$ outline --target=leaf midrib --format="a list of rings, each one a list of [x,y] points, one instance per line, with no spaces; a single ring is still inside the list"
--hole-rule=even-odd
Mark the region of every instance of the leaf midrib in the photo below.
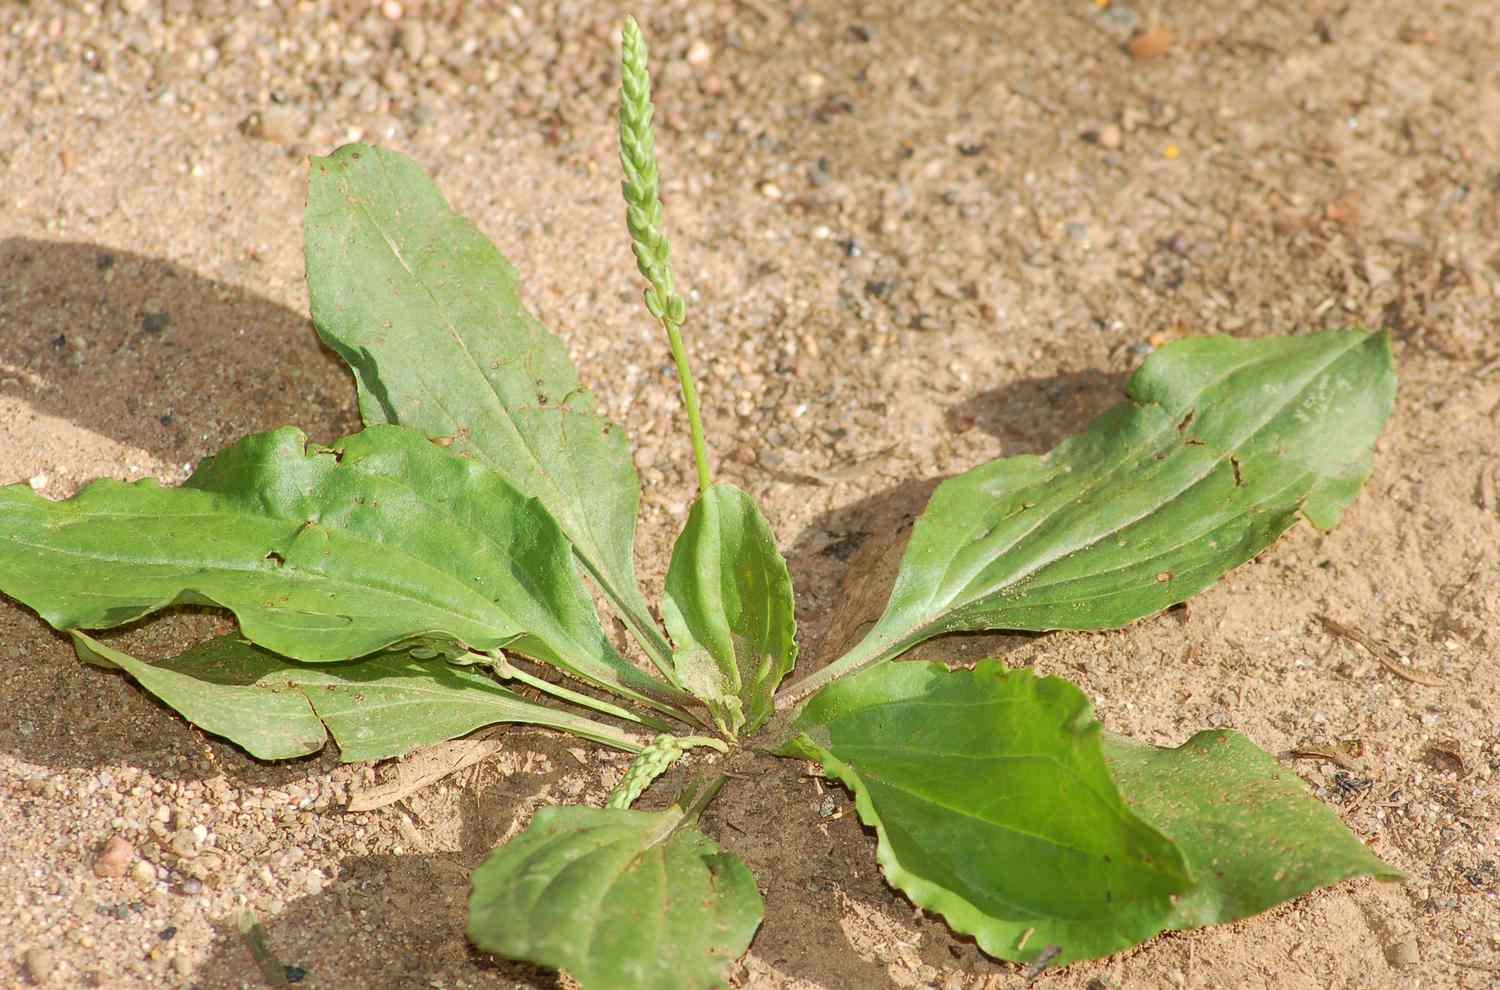
[[[1161,506],[1178,499],[1250,442],[1305,393],[1309,385],[1350,352],[1367,343],[1367,338],[1353,336],[1349,343],[1310,373],[1296,391],[1235,444],[1227,446],[1195,477],[1171,496],[1147,511],[1100,532],[1089,541],[1078,546],[1061,548],[1042,558],[1024,572],[1011,575],[999,585],[966,595],[968,584],[990,564],[1007,554],[1053,517],[1114,478],[1134,458],[1121,458],[1092,486],[1076,498],[1064,501],[1047,513],[1041,515],[1031,527],[1016,536],[1008,546],[989,556],[986,561],[973,569],[943,603],[933,607],[938,591],[951,583],[948,579],[957,551],[951,558],[942,578],[934,584],[935,592],[919,610],[920,618],[905,624],[901,632],[883,637],[888,642],[903,642],[923,628],[941,619],[941,613],[966,607],[1015,585],[1067,555],[1086,550],[1160,510]],[[1280,353],[1246,362],[1196,389],[1191,405],[1195,405],[1206,391],[1240,372],[1284,358]],[[1175,430],[1176,423],[1164,423],[1156,438],[1167,429]],[[968,597],[962,604],[954,604],[960,597]],[[1144,441],[1141,449],[1152,449]],[[1161,406],[1159,402],[1140,404]],[[1047,480],[1056,478],[1055,471]],[[963,544],[960,551],[971,544]]]

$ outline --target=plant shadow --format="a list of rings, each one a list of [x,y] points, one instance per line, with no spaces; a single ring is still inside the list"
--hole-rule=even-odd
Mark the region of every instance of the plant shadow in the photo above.
[[[295,422],[317,440],[331,440],[358,427],[351,379],[335,355],[320,343],[307,316],[236,284],[204,277],[174,263],[101,245],[11,237],[0,241],[0,270],[7,274],[0,291],[0,400],[17,400],[31,411],[35,432],[45,431],[49,416],[150,454],[169,465],[196,461],[243,435]],[[0,480],[10,481],[22,450],[0,458]],[[257,278],[256,264],[246,262],[239,272],[247,283]]]
[[[545,758],[547,771],[506,775],[481,765],[369,815],[379,823],[370,833],[391,836],[393,818],[405,816],[420,826],[405,833],[412,841],[440,847],[343,855],[338,875],[321,890],[259,913],[260,939],[273,960],[258,963],[237,916],[214,919],[217,935],[206,960],[193,971],[191,983],[205,990],[237,989],[258,972],[265,981],[291,967],[315,985],[393,987],[465,984],[550,990],[565,985],[554,972],[478,952],[465,939],[469,877],[515,824],[523,823],[537,806],[572,800],[598,804],[586,794],[567,798],[569,775],[577,776],[568,738],[530,730],[523,741],[530,756]],[[734,780],[704,814],[699,827],[718,843],[746,861],[766,898],[765,918],[751,946],[756,958],[776,971],[823,986],[895,986],[881,964],[855,955],[840,922],[851,900],[900,917],[911,911],[903,897],[885,883],[869,849],[872,834],[857,822],[849,796],[837,788],[819,788],[796,761],[762,758],[752,765],[755,772]],[[666,804],[691,773],[679,766],[655,785],[642,807]],[[976,950],[952,936],[924,940],[973,966],[985,966]],[[836,799],[838,812],[828,812],[827,801]]]
[[[269,986],[289,976],[319,986],[409,987],[480,984],[548,990],[562,986],[557,974],[533,965],[499,959],[475,950],[466,939],[468,879],[514,819],[528,816],[539,797],[549,795],[573,760],[567,754],[568,739],[538,732],[526,732],[525,746],[549,758],[551,770],[502,776],[481,766],[464,771],[448,784],[422,790],[394,806],[369,813],[376,827],[367,830],[374,844],[395,833],[412,849],[387,846],[385,851],[340,856],[338,873],[320,891],[256,912],[259,929],[251,938],[244,933],[243,915],[214,919],[217,935],[206,960],[193,971],[191,983],[203,990],[242,988],[250,974]]]
[[[844,654],[874,625],[888,600],[910,530],[943,478],[910,479],[823,514],[801,531],[788,551],[788,563],[797,585],[803,646],[798,672],[803,676]],[[947,409],[945,420],[955,433],[978,429],[1003,441],[1007,456],[1045,453],[1067,437],[1084,430],[1095,417],[1122,400],[1126,376],[1096,369],[1010,383],[969,397]],[[1042,634],[1026,633],[967,633],[945,636],[917,647],[907,657],[961,663],[1004,654]]]
[[[8,237],[0,242],[0,483],[52,479],[46,495],[60,495],[98,473],[170,473],[169,481],[181,480],[184,468],[248,433],[294,423],[322,443],[359,429],[351,378],[335,355],[320,344],[307,316],[231,282],[203,277],[174,263],[102,245]],[[19,717],[0,720],[0,749],[34,764],[60,769],[127,763],[146,769],[195,776],[211,773],[212,752],[236,752],[193,731],[179,719],[163,719],[156,704],[124,677],[101,672],[78,662],[68,641],[43,625],[32,611],[0,596],[0,705]],[[185,607],[127,628],[117,646],[168,656],[196,640],[230,630],[222,613]],[[298,765],[258,765],[227,761],[256,768],[258,781],[295,777]],[[229,268],[243,284],[254,284],[260,263],[248,259]]]

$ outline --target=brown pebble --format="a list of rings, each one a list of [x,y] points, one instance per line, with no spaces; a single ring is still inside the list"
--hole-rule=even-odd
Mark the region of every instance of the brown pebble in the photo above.
[[[143,859],[136,861],[130,872],[134,880],[142,885],[154,883],[157,878],[157,872],[153,865]]]
[[[39,947],[32,947],[25,952],[24,963],[28,978],[33,984],[41,986],[49,983],[57,968],[56,959],[49,950]]]
[[[1411,939],[1407,939],[1387,947],[1386,954],[1392,966],[1399,969],[1409,968],[1420,962],[1420,953],[1417,943]]]
[[[1138,61],[1144,61],[1154,59],[1166,54],[1172,45],[1173,39],[1172,34],[1164,29],[1157,28],[1142,32],[1134,36],[1127,45],[1128,50],[1132,57]]]
[[[402,26],[396,37],[396,43],[412,63],[420,62],[427,51],[428,47],[426,30],[420,21],[410,21]]]
[[[302,130],[301,120],[296,111],[284,106],[272,106],[252,113],[240,123],[240,130],[249,137],[287,146],[297,140]]]
[[[95,876],[102,878],[117,878],[125,875],[135,855],[134,846],[121,836],[115,835],[109,838],[97,855],[92,866]]]

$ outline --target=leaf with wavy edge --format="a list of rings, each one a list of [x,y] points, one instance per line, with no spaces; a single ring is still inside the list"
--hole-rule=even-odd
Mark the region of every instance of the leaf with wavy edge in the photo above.
[[[1196,338],[1171,344],[1150,357],[1128,384],[1128,399],[1046,455],[997,459],[942,483],[915,524],[885,612],[865,638],[841,659],[784,691],[783,708],[838,677],[889,659],[938,634],[966,630],[1100,629],[1118,627],[1189,598],[1268,546],[1302,514],[1321,529],[1333,527],[1370,472],[1373,446],[1394,402],[1395,379],[1386,335],[1334,331],[1305,337],[1260,339]]]
[[[941,914],[955,931],[974,936],[983,950],[1002,959],[1031,962],[1058,946],[1057,963],[1104,955],[1137,943],[1159,931],[1173,910],[1173,901],[1192,889],[1187,864],[1169,840],[1131,810],[1117,792],[1099,748],[1099,727],[1084,696],[1068,682],[985,661],[972,671],[949,671],[940,664],[895,663],[841,680],[811,699],[794,724],[796,736],[783,752],[812,759],[853,790],[860,819],[878,832],[877,858],[888,880],[921,907]]]
[[[304,661],[344,661],[419,635],[448,639],[482,651],[510,645],[595,684],[657,705],[685,697],[634,668],[611,648],[575,569],[567,541],[549,514],[482,464],[461,458],[403,427],[373,427],[325,449],[313,446],[293,427],[249,437],[204,462],[182,488],[166,489],[151,480],[128,485],[106,480],[92,483],[72,499],[51,503],[21,484],[0,489],[0,589],[33,608],[58,629],[112,627],[181,601],[222,605],[235,613],[247,638],[279,654]]]
[[[984,661],[970,671],[916,663],[888,664],[841,680],[812,699],[792,725],[797,735],[782,752],[815,760],[854,791],[859,818],[878,832],[878,861],[890,882],[996,957],[1025,963],[1045,959],[1058,965],[1119,951],[1166,929],[1232,921],[1322,886],[1357,876],[1393,877],[1398,874],[1372,854],[1288,772],[1237,733],[1204,732],[1177,749],[1161,749],[1102,733],[1084,696],[1068,682]]]
[[[481,949],[567,971],[586,990],[689,990],[727,986],[727,966],[747,949],[762,916],[763,905],[753,877],[739,858],[720,852],[714,843],[688,824],[678,807],[660,813],[580,807],[539,809],[527,830],[494,851],[473,875],[469,911],[469,938]]]
[[[71,632],[79,658],[98,666],[123,670],[151,694],[203,730],[224,737],[261,760],[288,759],[320,751],[331,733],[345,762],[393,758],[497,723],[524,723],[552,728],[630,752],[638,752],[640,741],[610,726],[530,702],[485,676],[438,659],[420,661],[406,651],[385,651],[350,662],[313,664],[290,661],[235,636],[219,636],[160,663],[146,663],[75,630]]]
[[[558,522],[581,559],[660,668],[670,676],[668,648],[637,586],[632,558],[639,485],[623,431],[597,413],[594,397],[580,386],[565,347],[522,306],[516,271],[474,225],[452,210],[436,187],[415,163],[396,152],[352,143],[324,158],[312,157],[305,227],[305,249],[312,317],[320,335],[350,366],[356,375],[361,413],[366,424],[399,423],[451,441],[454,451],[481,459],[523,494],[535,497]]]

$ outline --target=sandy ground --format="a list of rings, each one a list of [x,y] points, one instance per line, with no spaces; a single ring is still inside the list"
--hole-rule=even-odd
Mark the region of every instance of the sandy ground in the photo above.
[[[1401,394],[1366,492],[1330,536],[1304,526],[1188,606],[1113,634],[967,637],[927,646],[926,657],[998,656],[1079,682],[1112,729],[1168,745],[1205,726],[1234,726],[1282,759],[1410,882],[1342,884],[1235,926],[1163,937],[1122,956],[1041,976],[1043,988],[1500,986],[1500,671],[1495,660],[1500,609],[1500,10],[1491,4],[1315,3],[868,2],[721,0],[637,7],[655,47],[667,210],[719,472],[760,497],[791,559],[810,667],[858,616],[835,614],[876,543],[919,508],[934,479],[1001,454],[1044,450],[1116,400],[1125,375],[1162,342],[1205,331],[1250,336],[1352,324],[1391,329],[1400,366]],[[612,143],[615,4],[302,3],[38,3],[0,6],[0,479],[62,497],[90,476],[182,478],[191,464],[244,433],[294,422],[325,441],[357,427],[351,381],[308,325],[299,228],[306,157],[359,137],[413,154],[521,269],[537,313],[568,341],[584,376],[634,438],[646,491],[638,558],[647,588],[657,588],[693,484],[667,353],[644,317],[620,218]],[[192,729],[120,677],[87,668],[31,612],[0,603],[0,985],[254,987],[265,982],[236,920],[253,910],[276,967],[316,987],[550,987],[556,978],[474,953],[462,936],[468,872],[542,802],[601,798],[623,763],[559,737],[517,730],[494,759],[375,813],[343,813],[348,793],[396,771],[320,758],[268,766]],[[765,891],[767,918],[736,980],[748,986],[999,988],[1024,981],[884,886],[848,798],[784,762],[726,792],[704,827],[747,860]],[[154,658],[226,626],[212,613],[181,613],[110,637]],[[1321,613],[1361,630],[1442,684],[1404,680],[1315,619]],[[95,876],[96,856],[113,836],[130,843],[117,878]],[[1347,744],[1347,766],[1296,753]],[[1170,30],[1170,44],[1123,45],[1153,27]]]

